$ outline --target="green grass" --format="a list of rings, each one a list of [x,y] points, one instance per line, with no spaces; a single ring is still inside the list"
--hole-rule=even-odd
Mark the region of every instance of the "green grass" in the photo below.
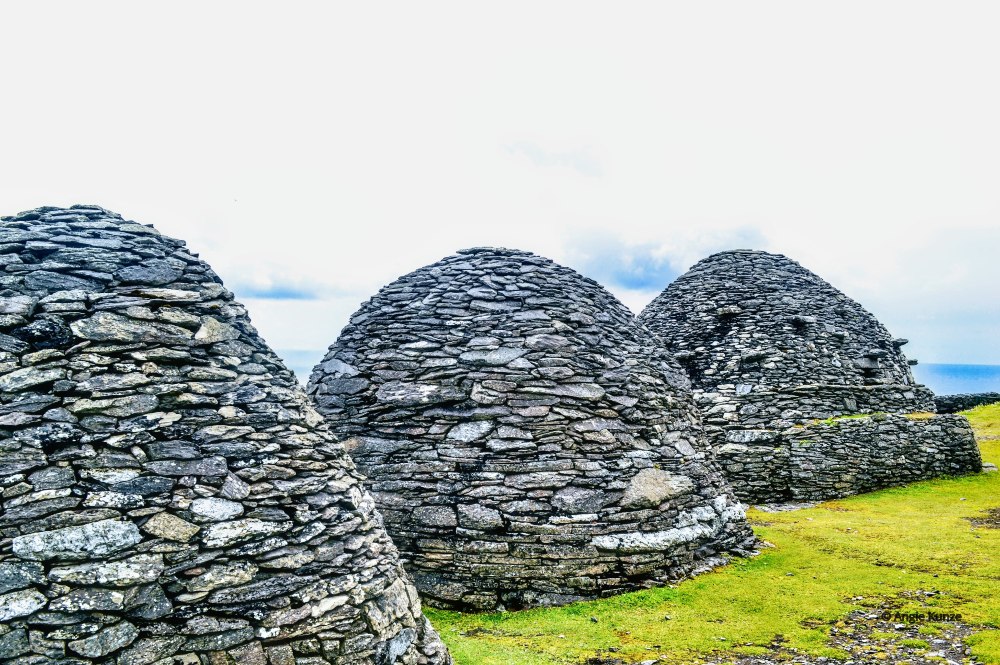
[[[631,662],[657,658],[685,664],[714,652],[728,652],[734,656],[761,653],[780,635],[784,645],[816,655],[844,656],[829,644],[827,628],[857,608],[877,606],[888,598],[898,599],[900,611],[917,611],[921,606],[904,592],[930,589],[941,593],[922,599],[933,612],[960,612],[964,621],[983,627],[970,641],[976,656],[985,663],[1000,663],[1000,631],[987,629],[1000,626],[1000,530],[972,527],[968,519],[1000,505],[1000,474],[992,473],[930,481],[825,503],[810,509],[774,514],[749,511],[757,536],[774,545],[755,558],[735,560],[730,565],[673,586],[556,608],[478,615],[427,609],[427,613],[448,645],[458,665],[545,665],[578,664],[600,653]],[[984,460],[1000,462],[1000,436],[1000,405],[990,405],[967,413],[982,439]]]
[[[841,422],[845,421],[869,419],[879,420],[883,420],[889,415],[885,412],[872,412],[874,413],[854,414],[849,414],[832,417],[825,419],[812,421],[812,424],[835,425]],[[934,417],[936,414],[928,412],[911,412],[909,413],[899,414],[911,420],[926,420]]]
[[[870,419],[881,420],[885,419],[886,414],[883,412],[873,412],[875,413],[859,414],[849,414],[813,421],[813,424],[835,425],[843,421]]]
[[[978,437],[981,441],[986,440],[995,440],[1000,438],[1000,403],[994,403],[973,408],[963,413],[969,420],[976,432]],[[996,454],[997,450],[994,450],[994,457],[991,461],[997,464]],[[984,449],[984,458],[987,452]]]

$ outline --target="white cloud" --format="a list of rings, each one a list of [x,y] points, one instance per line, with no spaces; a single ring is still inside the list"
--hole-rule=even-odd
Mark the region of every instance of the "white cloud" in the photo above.
[[[573,265],[579,241],[602,233],[627,247],[662,247],[681,271],[721,242],[740,234],[802,262],[879,314],[926,361],[1000,362],[994,334],[1000,315],[982,290],[995,284],[1000,170],[1000,91],[991,84],[1000,49],[995,33],[1000,7],[991,2],[695,3],[327,3],[179,2],[164,6],[97,1],[17,4],[5,8],[0,63],[6,94],[0,113],[0,211],[12,212],[40,205],[95,202],[188,240],[233,286],[314,285],[319,301],[249,301],[260,329],[277,348],[326,347],[360,300],[398,276],[469,245],[506,245],[528,249]],[[656,290],[620,292],[634,308]]]

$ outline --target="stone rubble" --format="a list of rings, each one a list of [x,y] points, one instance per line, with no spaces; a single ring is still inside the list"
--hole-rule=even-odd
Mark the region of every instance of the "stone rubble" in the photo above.
[[[642,588],[690,574],[731,552],[743,553],[754,541],[739,503],[709,456],[686,376],[623,305],[596,283],[546,259],[516,250],[480,248],[464,251],[398,279],[361,307],[311,376],[308,391],[363,471],[388,528],[427,603],[439,607],[484,610],[558,604]]]
[[[716,456],[740,499],[752,503],[821,500],[937,476],[980,471],[981,461],[971,428],[962,416],[907,417],[901,414],[934,413],[935,407],[931,391],[915,382],[902,349],[908,340],[895,338],[863,307],[811,272],[784,256],[749,250],[737,250],[708,256],[671,284],[640,314],[640,320],[660,336],[663,347],[672,353],[688,373]],[[861,415],[878,417],[841,419]]]
[[[43,208],[3,219],[0,229],[0,627],[0,662],[19,665],[104,663],[122,665],[309,665],[362,663],[439,665],[452,662],[440,640],[420,611],[420,603],[356,469],[288,371],[257,334],[244,311],[215,273],[180,242],[94,206]]]

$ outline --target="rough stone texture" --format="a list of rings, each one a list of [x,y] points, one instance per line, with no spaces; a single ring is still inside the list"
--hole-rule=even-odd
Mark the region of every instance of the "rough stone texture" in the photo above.
[[[990,404],[1000,402],[1000,393],[994,392],[988,392],[986,393],[958,394],[952,395],[937,395],[934,397],[937,413],[956,413],[982,405]]]
[[[720,554],[749,547],[753,540],[740,506],[706,452],[701,427],[684,375],[622,304],[596,283],[546,259],[519,250],[470,249],[396,280],[361,307],[312,376],[308,389],[363,471],[392,535],[427,602],[442,607],[492,609],[561,603],[639,588],[691,573]]]
[[[939,475],[979,470],[981,462],[971,429],[951,419],[890,420],[898,427],[861,423],[829,429],[816,423],[821,420],[859,414],[934,412],[933,393],[915,382],[901,349],[907,340],[895,338],[863,307],[811,272],[786,257],[757,251],[741,250],[716,254],[701,261],[665,289],[642,313],[639,319],[652,329],[688,373],[716,456],[740,497],[745,501],[767,503],[804,498],[827,498]],[[857,466],[891,465],[865,471],[852,484],[813,457],[821,450],[833,460],[851,454]],[[795,448],[803,440],[820,440],[823,444],[807,455]],[[870,436],[878,430],[886,433],[885,438]],[[940,438],[927,450],[932,437]]]
[[[816,501],[845,496],[943,475],[955,475],[979,470],[982,466],[979,451],[975,445],[954,445],[974,438],[972,430],[964,416],[950,415],[912,417],[898,414],[879,414],[857,418],[832,419],[789,429],[739,443],[727,443],[720,446],[718,456],[732,477],[741,479],[746,495],[765,497],[780,497],[781,501]]]
[[[44,208],[3,219],[0,229],[0,461],[0,661],[29,665],[48,663],[316,664],[321,663],[450,664],[442,643],[420,612],[420,604],[356,469],[288,371],[255,332],[245,312],[209,267],[177,241],[94,206],[68,209]]]

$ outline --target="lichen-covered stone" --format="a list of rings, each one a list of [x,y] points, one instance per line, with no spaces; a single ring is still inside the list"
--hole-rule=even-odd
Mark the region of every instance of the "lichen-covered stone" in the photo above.
[[[831,498],[923,478],[979,470],[981,462],[971,429],[948,419],[892,420],[892,425],[865,422],[835,429],[817,429],[817,422],[848,415],[934,412],[933,393],[915,382],[902,348],[908,340],[892,337],[870,312],[810,271],[784,256],[740,249],[709,256],[672,283],[642,313],[639,319],[660,336],[662,345],[677,358],[688,373],[716,456],[738,495],[749,503]],[[852,475],[836,474],[820,459],[824,454],[835,460],[849,455],[866,472]],[[929,453],[925,444],[935,435],[946,456]],[[808,451],[796,442],[821,438],[824,444]]]
[[[11,619],[30,615],[43,608],[48,602],[45,596],[37,590],[33,589],[24,589],[6,594],[0,595],[0,622],[5,622]]]
[[[133,624],[127,621],[120,621],[84,639],[71,641],[67,644],[70,650],[84,657],[94,659],[106,656],[127,646],[135,640],[139,632]]]
[[[15,537],[12,544],[14,553],[22,559],[35,560],[66,560],[104,557],[132,547],[142,539],[134,522],[111,519],[106,519],[80,525],[45,531],[39,531]]]
[[[161,512],[153,515],[142,524],[143,531],[153,536],[180,542],[188,542],[198,533],[200,527],[177,516],[166,512]]]
[[[0,255],[18,259],[0,263],[0,526],[7,545],[0,552],[0,662],[140,665],[237,663],[246,665],[309,664],[446,665],[451,659],[421,612],[419,602],[359,473],[288,371],[259,337],[244,311],[209,267],[177,241],[96,207],[69,209],[45,208],[4,219],[0,227]]]
[[[471,249],[405,276],[384,288],[358,311],[313,374],[308,389],[365,474],[390,531],[427,602],[438,606],[487,610],[562,603],[646,587],[688,574],[719,555],[748,547],[753,541],[741,508],[708,455],[686,377],[621,303],[597,284],[564,267],[530,253],[499,249]]]

